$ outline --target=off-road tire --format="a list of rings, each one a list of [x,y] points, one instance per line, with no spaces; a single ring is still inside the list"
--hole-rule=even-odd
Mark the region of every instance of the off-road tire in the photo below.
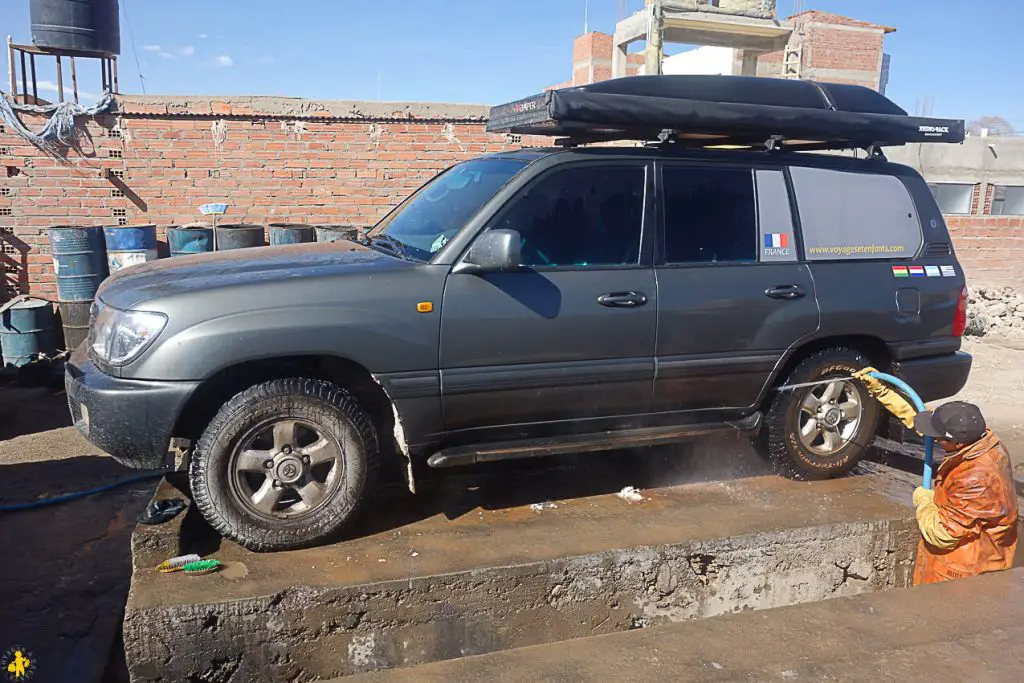
[[[765,418],[765,445],[776,472],[788,478],[799,480],[818,480],[840,476],[852,470],[865,455],[876,434],[881,409],[860,382],[855,382],[862,407],[861,421],[853,438],[834,454],[825,456],[810,451],[802,444],[798,434],[800,403],[806,391],[799,389],[773,392]],[[799,362],[779,384],[797,384],[833,377],[848,377],[872,363],[862,354],[846,347],[834,347],[815,352]]]
[[[223,536],[253,551],[269,551],[295,549],[325,542],[335,537],[355,518],[367,492],[373,489],[379,458],[377,436],[371,419],[350,394],[336,385],[321,380],[304,378],[288,378],[267,381],[240,392],[223,405],[198,440],[189,465],[189,479],[194,503],[210,525]],[[259,518],[240,506],[228,492],[229,463],[234,443],[260,422],[276,418],[310,419],[331,432],[343,446],[344,473],[340,485],[323,507],[297,519],[273,519]]]

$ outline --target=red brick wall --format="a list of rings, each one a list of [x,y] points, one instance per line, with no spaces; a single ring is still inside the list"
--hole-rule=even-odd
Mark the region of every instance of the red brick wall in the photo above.
[[[887,28],[866,22],[824,12],[808,11],[790,18],[793,24],[803,29],[802,77],[831,82],[856,84],[877,89],[879,85],[882,55]],[[783,51],[761,55],[758,60],[761,75],[777,75],[782,71]]]
[[[989,183],[987,186],[985,200],[983,209],[980,213],[987,215],[991,213],[994,196],[995,185]]]
[[[602,32],[592,32],[579,36],[574,40],[573,49],[573,61],[577,62],[589,59],[605,59],[610,60],[612,57],[613,36]]]
[[[978,216],[946,216],[946,222],[955,247],[958,259],[966,274],[969,286],[984,285],[1009,285],[1020,289],[1024,284],[1024,278],[1019,265],[1024,259],[1024,217]]]
[[[809,67],[818,68],[863,71],[872,74],[878,74],[883,48],[884,34],[880,31],[850,30],[840,26],[813,24],[807,27],[806,50],[805,61]]]
[[[626,75],[631,76],[635,76],[637,73],[640,67],[644,65],[646,58],[644,53],[632,53],[627,55]]]
[[[121,136],[113,136],[119,120],[109,116],[81,123],[82,152],[71,152],[66,161],[48,157],[10,131],[0,132],[0,243],[7,292],[28,292],[55,299],[55,284],[46,228],[59,224],[117,225],[120,212],[129,224],[157,224],[161,241],[167,226],[201,219],[197,207],[209,201],[226,201],[231,207],[222,222],[290,222],[370,225],[420,184],[453,162],[489,152],[521,147],[498,135],[485,134],[483,120],[318,120],[235,115],[229,118],[126,114],[120,118]],[[120,171],[130,195],[121,197],[107,172]],[[24,122],[35,131],[42,125],[42,119],[26,117]],[[213,101],[213,110],[228,111],[229,107]],[[223,124],[223,140],[214,130]]]

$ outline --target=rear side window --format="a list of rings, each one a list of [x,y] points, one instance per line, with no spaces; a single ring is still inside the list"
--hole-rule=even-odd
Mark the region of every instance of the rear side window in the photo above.
[[[609,166],[587,165],[556,170],[542,177],[511,203],[494,227],[517,230],[521,238],[521,263],[527,266],[605,266],[636,265],[639,261],[647,170],[641,166]]]
[[[671,264],[687,264],[756,261],[758,241],[753,175],[750,169],[717,169],[705,167],[698,168],[665,166],[663,170],[663,185],[665,232],[665,261]]]
[[[902,259],[914,257],[924,241],[915,204],[905,186],[897,177],[800,167],[792,167],[791,171],[801,222],[806,258],[810,260]]]

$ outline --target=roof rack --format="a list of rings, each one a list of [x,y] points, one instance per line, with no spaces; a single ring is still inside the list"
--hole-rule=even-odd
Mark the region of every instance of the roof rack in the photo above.
[[[625,77],[584,86],[554,90],[491,108],[487,131],[557,137],[555,143],[565,146],[627,140],[692,147],[739,147],[797,151],[851,149],[865,149],[874,157],[880,147],[919,142],[957,143],[964,141],[964,121],[913,117],[878,92],[862,86],[740,76],[666,75]]]

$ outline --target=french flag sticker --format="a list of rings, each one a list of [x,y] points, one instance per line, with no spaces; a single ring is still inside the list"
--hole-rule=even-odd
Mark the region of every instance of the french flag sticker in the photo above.
[[[764,247],[769,249],[772,248],[789,248],[789,236],[785,233],[764,233]]]

